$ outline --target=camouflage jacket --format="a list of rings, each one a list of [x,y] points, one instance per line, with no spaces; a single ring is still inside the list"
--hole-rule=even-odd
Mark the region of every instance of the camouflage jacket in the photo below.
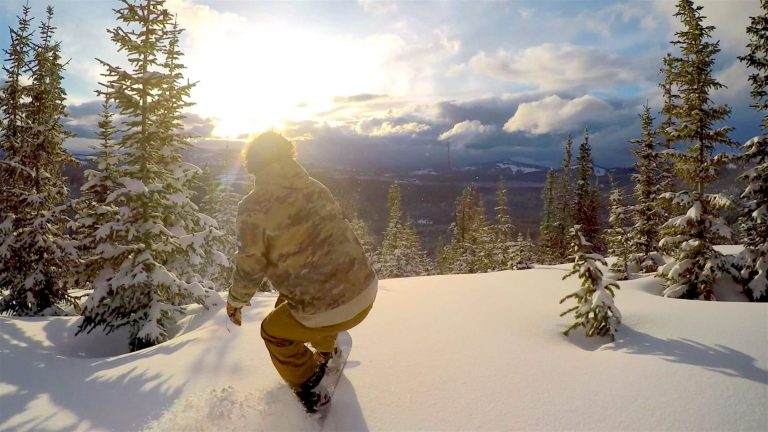
[[[298,321],[309,327],[318,327],[336,324],[349,320],[373,303],[377,290],[376,276],[358,240],[329,190],[319,182],[311,178],[300,164],[292,159],[271,164],[255,175],[255,189],[239,203],[237,220],[238,250],[235,255],[234,281],[229,293],[229,302],[234,306],[241,306],[250,300],[265,276],[287,301],[291,312]]]

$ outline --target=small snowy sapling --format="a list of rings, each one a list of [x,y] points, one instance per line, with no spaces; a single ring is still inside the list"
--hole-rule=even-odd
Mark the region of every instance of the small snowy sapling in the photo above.
[[[579,225],[572,227],[570,233],[574,242],[575,258],[572,270],[562,278],[565,279],[576,274],[581,280],[581,288],[561,299],[560,304],[571,298],[576,299],[577,304],[560,314],[561,317],[573,312],[576,320],[563,332],[566,336],[573,330],[579,327],[585,328],[587,337],[598,336],[609,336],[613,339],[621,320],[621,313],[613,302],[614,290],[620,288],[615,281],[603,277],[603,273],[598,266],[598,262],[605,266],[606,262],[602,256],[593,252],[593,245],[587,241],[582,233]]]

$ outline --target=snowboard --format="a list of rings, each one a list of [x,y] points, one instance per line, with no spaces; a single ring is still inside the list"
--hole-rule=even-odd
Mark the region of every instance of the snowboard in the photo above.
[[[350,353],[352,345],[352,340],[351,335],[346,331],[338,333],[334,350],[334,354],[326,367],[326,372],[318,386],[318,390],[322,392],[323,396],[322,402],[319,405],[316,412],[310,414],[322,423],[329,413],[332,399],[340,379]]]

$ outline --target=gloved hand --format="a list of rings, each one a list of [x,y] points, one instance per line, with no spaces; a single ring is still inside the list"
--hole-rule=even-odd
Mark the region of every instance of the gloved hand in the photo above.
[[[229,303],[227,303],[226,308],[228,316],[231,322],[240,327],[242,323],[241,316],[242,306],[238,307],[234,307]]]

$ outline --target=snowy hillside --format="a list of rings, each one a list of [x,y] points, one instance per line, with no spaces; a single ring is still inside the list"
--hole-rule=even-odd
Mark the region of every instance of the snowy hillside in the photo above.
[[[577,280],[561,281],[568,265],[489,274],[423,277],[382,281],[378,300],[369,319],[352,332],[355,345],[324,430],[729,430],[764,430],[768,422],[768,304],[690,301],[661,298],[658,282],[650,277],[623,282],[615,300],[625,319],[614,343],[601,339],[589,340],[575,333],[567,339],[560,333],[568,323],[557,300],[576,288]],[[179,336],[170,342],[129,355],[119,336],[106,339],[102,336],[73,337],[75,318],[0,318],[0,431],[128,430],[199,431],[315,431],[319,426],[306,416],[274,372],[259,335],[260,320],[270,309],[275,296],[263,295],[244,314],[244,327],[226,329],[222,305],[189,318]]]
[[[515,173],[528,173],[542,171],[542,169],[538,167],[523,165],[517,162],[511,161],[501,162],[496,164],[496,167],[500,169],[505,169],[511,171]]]

